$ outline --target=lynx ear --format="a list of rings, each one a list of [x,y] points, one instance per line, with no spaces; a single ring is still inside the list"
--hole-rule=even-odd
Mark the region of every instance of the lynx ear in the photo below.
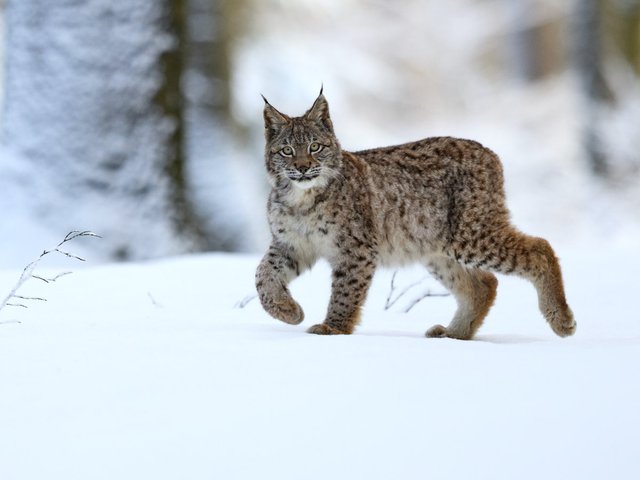
[[[281,113],[270,104],[264,96],[262,96],[265,103],[264,112],[263,111],[265,126],[265,136],[268,141],[272,140],[273,138],[290,120],[288,116]]]
[[[333,133],[333,125],[330,118],[328,102],[325,98],[321,89],[320,93],[313,105],[304,115],[305,118],[313,121],[332,133]]]

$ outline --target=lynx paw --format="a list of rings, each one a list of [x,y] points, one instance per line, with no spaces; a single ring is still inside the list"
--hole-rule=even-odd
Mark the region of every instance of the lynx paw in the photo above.
[[[272,301],[264,307],[271,316],[288,324],[296,325],[300,323],[304,320],[304,312],[298,303],[290,297],[284,297],[276,301]]]
[[[563,337],[571,336],[575,333],[577,325],[574,319],[572,311],[568,308],[567,311],[562,313],[556,312],[551,316],[550,325],[552,329],[558,336]]]
[[[440,325],[436,325],[432,327],[426,332],[426,337],[431,338],[444,338],[448,336],[447,334],[447,330],[444,326]]]
[[[306,331],[309,333],[321,335],[332,335],[349,334],[349,332],[342,331],[323,323],[324,324],[318,324],[311,327]]]
[[[473,335],[469,330],[456,330],[445,327],[441,325],[435,325],[429,329],[426,333],[426,337],[431,338],[449,338],[459,340],[470,340]]]

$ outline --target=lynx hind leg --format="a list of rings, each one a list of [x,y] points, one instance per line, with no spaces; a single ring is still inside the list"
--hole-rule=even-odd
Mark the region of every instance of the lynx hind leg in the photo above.
[[[538,294],[539,309],[555,333],[562,337],[570,336],[575,333],[576,325],[573,314],[566,300],[563,281],[559,262],[549,242],[541,238],[530,237],[520,233],[524,252],[525,264],[529,265],[528,269],[523,269],[521,275],[533,282]]]
[[[554,251],[548,241],[544,239],[523,234],[512,227],[508,227],[499,234],[494,236],[488,244],[492,246],[479,263],[483,268],[506,274],[515,274],[532,282],[537,291],[539,308],[545,318],[554,332],[561,337],[572,335],[576,329],[576,323],[572,312],[566,301],[562,276],[560,266]]]
[[[475,269],[466,268],[454,260],[442,257],[428,261],[427,267],[433,276],[441,282],[454,296],[458,305],[455,315],[448,326],[435,325],[426,332],[426,337],[447,337],[466,340],[471,339],[479,328],[494,302],[498,283],[496,277],[490,273]]]

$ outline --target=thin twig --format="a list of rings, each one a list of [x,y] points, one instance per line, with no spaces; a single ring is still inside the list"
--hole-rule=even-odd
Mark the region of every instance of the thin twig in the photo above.
[[[389,293],[386,300],[384,309],[387,310],[393,306],[397,301],[405,295],[413,288],[421,284],[425,280],[423,278],[410,284],[403,289],[392,299],[393,295],[396,290],[395,281],[397,273],[397,269],[393,274],[391,280]]]
[[[94,233],[95,232],[87,231],[70,231],[65,237],[57,246],[58,247],[59,247],[65,243],[70,241],[78,237],[93,237],[102,238],[101,236]]]
[[[46,278],[33,274],[32,273],[32,278],[35,278],[45,282],[46,283],[52,283],[59,279],[60,277],[71,274],[73,272],[69,271],[67,271],[58,274],[51,278]]]
[[[13,298],[16,298],[24,300],[44,301],[47,301],[47,299],[39,297],[31,297],[18,295],[14,295]]]
[[[416,298],[405,308],[404,313],[408,313],[411,309],[423,300],[428,297],[445,297],[450,296],[450,293],[433,293],[429,290],[428,290],[420,296]]]
[[[245,307],[249,303],[256,298],[257,298],[257,294],[251,294],[246,296],[241,300],[234,305],[234,308],[238,308],[241,309]]]
[[[10,303],[10,300],[15,297],[17,290],[32,276],[32,272],[43,257],[46,253],[45,251],[38,259],[28,264],[23,270],[17,282],[7,296],[3,300],[0,304],[0,311],[6,306],[21,306],[26,308],[26,306],[19,304]]]
[[[390,289],[387,297],[385,302],[385,306],[384,309],[387,310],[391,307],[392,303],[391,302],[391,298],[395,290],[395,279],[397,274],[397,270],[393,272],[393,273],[390,284]]]
[[[153,305],[158,308],[164,308],[163,305],[156,301],[156,299],[152,296],[151,292],[147,292],[147,295]]]
[[[73,258],[83,262],[87,260],[83,258],[78,256],[61,250],[57,248],[56,247],[55,251],[61,254],[70,258]]]
[[[83,258],[65,251],[58,249],[64,244],[79,237],[94,237],[101,238],[100,236],[90,231],[70,231],[64,238],[54,249],[48,250],[44,250],[37,259],[28,264],[23,270],[18,280],[7,296],[0,303],[0,310],[7,306],[27,308],[27,304],[12,302],[12,299],[30,300],[41,301],[46,301],[46,299],[39,297],[35,297],[21,296],[17,294],[18,291],[28,279],[35,278],[48,283],[54,282],[62,276],[72,272],[63,272],[51,278],[46,278],[33,273],[41,260],[47,255],[53,252],[56,252],[65,256],[76,259],[80,261],[86,261]]]
[[[6,321],[0,321],[0,325],[7,324],[19,324],[22,322],[18,320],[8,320]]]

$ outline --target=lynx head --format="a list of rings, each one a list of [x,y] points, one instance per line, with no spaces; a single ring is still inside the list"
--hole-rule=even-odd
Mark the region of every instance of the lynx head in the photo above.
[[[320,90],[320,94],[310,109],[300,117],[290,117],[278,111],[265,100],[264,114],[266,145],[265,154],[266,166],[270,181],[274,185],[285,185],[290,184],[301,189],[324,186],[332,176],[336,176],[341,163],[341,149],[333,130],[333,125],[329,115],[328,103]]]

